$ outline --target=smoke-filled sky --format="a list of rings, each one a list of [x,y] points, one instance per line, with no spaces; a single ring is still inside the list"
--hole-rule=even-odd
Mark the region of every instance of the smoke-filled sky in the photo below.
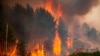
[[[68,17],[73,15],[74,16],[78,15],[79,17],[80,15],[82,20],[80,21],[83,21],[84,23],[84,21],[88,23],[91,27],[95,27],[96,29],[100,31],[100,24],[99,26],[100,22],[98,21],[100,21],[99,17],[100,18],[99,14],[100,16],[100,0],[51,0],[52,2],[53,7],[52,5],[52,7],[54,11],[56,11],[57,5],[60,4],[62,9],[64,19],[65,18],[70,18],[66,20],[68,21],[66,22],[70,22],[74,20],[75,19],[71,18]],[[24,5],[22,6],[26,6],[26,4],[30,4],[30,5],[32,8],[43,7],[45,6],[46,1],[51,1],[49,0],[1,0],[3,4],[7,5],[14,6],[15,3],[18,3]]]

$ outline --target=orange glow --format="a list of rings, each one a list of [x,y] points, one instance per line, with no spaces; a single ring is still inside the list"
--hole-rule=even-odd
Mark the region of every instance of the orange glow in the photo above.
[[[32,56],[44,56],[44,49],[43,51],[44,46],[43,45],[41,46],[38,44],[36,44],[35,48],[34,46],[34,51],[32,52]]]
[[[52,17],[54,15],[52,7],[52,0],[46,0],[45,7],[46,10],[51,13]]]
[[[62,12],[61,6],[62,5],[58,4],[57,13],[57,18],[60,18],[61,17],[63,13]]]
[[[11,56],[14,56],[17,51],[17,46],[18,40],[16,40],[16,44],[11,54]]]
[[[16,45],[13,50],[11,54],[10,55],[10,56],[14,56],[16,52],[17,47],[16,49],[17,45]]]
[[[7,56],[15,56],[15,55],[17,51],[17,46],[18,40],[16,40],[16,44],[15,45],[11,45],[10,47],[10,44],[7,50],[7,54],[6,52]]]
[[[60,40],[58,32],[56,30],[56,33],[53,46],[53,52],[55,56],[59,56],[61,52],[61,40]]]
[[[55,36],[53,44],[53,52],[55,56],[60,56],[61,52],[61,41],[58,31],[59,21],[59,17],[56,21],[56,23],[55,30],[56,28]]]
[[[67,50],[66,52],[66,56],[69,56],[70,54]]]
[[[67,46],[69,49],[72,48],[73,43],[73,39],[71,38],[67,38],[66,45],[67,43]]]
[[[44,5],[45,10],[46,10],[50,13],[52,13],[50,14],[54,17],[54,21],[58,20],[61,16],[62,18],[62,13],[63,15],[61,6],[58,2],[57,8],[54,8],[53,7],[53,1],[51,0],[46,0],[45,7]],[[55,9],[56,11],[53,10]]]

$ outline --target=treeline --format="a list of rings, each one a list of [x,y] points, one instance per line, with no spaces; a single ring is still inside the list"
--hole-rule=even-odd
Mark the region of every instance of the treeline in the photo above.
[[[0,39],[1,37],[0,42],[0,56],[7,56],[7,52],[8,53],[12,54],[11,53],[10,51],[5,52],[7,51],[5,51],[6,45],[7,42],[7,50],[11,49],[13,45],[17,45],[17,54],[15,55],[22,56],[30,56],[30,52],[28,51],[27,50],[27,43],[31,42],[32,41],[36,41],[40,39],[45,39],[45,37],[48,38],[49,36],[49,40],[46,41],[46,43],[44,43],[44,45],[47,51],[49,50],[50,51],[52,50],[51,45],[52,47],[52,41],[55,31],[55,22],[52,20],[54,20],[50,13],[48,13],[45,9],[41,8],[38,8],[38,9],[34,11],[34,9],[27,4],[26,7],[21,6],[23,5],[17,4],[13,7],[5,6],[4,7],[1,3],[0,6]],[[16,40],[18,40],[18,43],[16,43]],[[6,36],[7,34],[7,38]]]

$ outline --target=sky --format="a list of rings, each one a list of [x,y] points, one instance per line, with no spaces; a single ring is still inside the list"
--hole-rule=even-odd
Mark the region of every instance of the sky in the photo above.
[[[91,10],[86,14],[85,19],[84,21],[88,23],[91,27],[95,27],[99,32],[100,30],[100,0],[99,1],[99,5],[93,8],[91,9],[93,10]]]

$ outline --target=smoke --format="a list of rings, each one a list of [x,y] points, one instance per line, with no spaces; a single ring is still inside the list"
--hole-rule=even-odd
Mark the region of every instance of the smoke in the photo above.
[[[82,26],[83,25],[82,20],[84,20],[83,16],[84,16],[94,7],[98,5],[98,0],[73,0],[75,1],[71,0],[52,0],[52,4],[53,12],[54,10],[56,14],[56,9],[58,4],[62,5],[61,6],[62,11],[63,15],[62,17],[64,24],[68,26],[67,27],[65,26],[65,27],[68,31],[67,30],[68,33],[66,35],[69,33],[70,33],[71,37],[75,39],[88,37],[86,34],[85,36],[83,32],[81,31],[83,31]],[[61,39],[63,39],[61,31],[62,32],[64,33],[63,30],[65,29],[62,30],[61,28],[60,31]],[[86,30],[88,32],[87,29],[83,29]],[[85,40],[83,42],[86,44],[86,42],[84,42]],[[87,45],[92,46],[90,45],[92,44],[89,45],[88,43]],[[66,38],[68,36],[64,37]],[[90,42],[91,44],[91,40]],[[93,45],[93,42],[92,43]],[[86,33],[87,34],[86,32],[85,35]]]
[[[52,3],[52,7],[55,12],[58,5],[59,3],[61,5],[63,13],[65,14],[63,15],[84,15],[89,12],[90,9],[94,6],[98,5],[98,0],[73,0],[75,1],[71,0],[51,0]],[[37,6],[42,7],[44,6],[46,1],[51,1],[49,0],[3,0],[5,1],[2,0],[2,3],[8,5],[13,6],[17,3],[21,4],[22,5],[26,6],[26,4],[30,4],[32,8],[39,7]]]
[[[91,9],[93,7],[99,4],[98,3],[99,0],[73,0],[75,1],[71,0],[7,0],[3,1],[3,0],[2,1],[3,4],[13,6],[17,3],[18,3],[24,6],[25,7],[28,3],[32,8],[36,9],[35,8],[41,7],[45,7],[46,2],[49,1],[51,3],[51,7],[54,13],[57,14],[57,7],[60,3],[63,15],[62,18],[63,16],[64,20],[65,18],[68,23],[70,22],[72,22],[77,19],[73,17],[77,15],[78,16],[82,16],[87,14]]]
[[[75,1],[71,0],[67,0],[65,4],[65,1],[63,0],[62,3],[62,8],[65,15],[67,12],[67,15],[84,15],[89,12],[89,11],[92,7],[97,5],[98,4],[98,0],[73,0]]]
[[[82,24],[83,26],[82,21],[83,20],[84,20],[83,16],[84,16],[94,7],[98,5],[98,0],[73,0],[75,1],[71,0],[65,0],[67,1],[64,0],[60,1],[60,2],[62,6],[63,15],[65,24],[67,24],[68,28],[68,32],[70,33],[72,34],[70,34],[72,38],[77,39],[82,38],[82,39],[86,38],[89,39],[86,37],[90,37],[86,35],[84,35],[83,31],[84,31],[82,28]],[[92,41],[92,45],[90,44],[90,46],[95,45],[93,43]],[[87,33],[84,34],[87,34],[88,33],[87,29],[84,30],[87,31]],[[85,45],[86,43],[86,41],[84,40]],[[75,41],[74,39],[73,42]],[[89,42],[91,43],[91,41]],[[96,35],[95,36],[96,38]]]
[[[82,26],[81,30],[82,32],[83,37],[79,39],[81,40],[85,40],[82,42],[86,43],[85,42],[91,47],[89,48],[99,48],[100,46],[98,44],[100,41],[99,37],[100,38],[99,34],[96,34],[99,32],[94,28],[90,27],[87,23],[84,23]]]
[[[11,7],[14,7],[16,3],[18,3],[25,7],[26,7],[27,4],[31,5],[32,8],[42,7],[45,1],[46,0],[1,0],[1,2],[3,5],[7,5]]]

